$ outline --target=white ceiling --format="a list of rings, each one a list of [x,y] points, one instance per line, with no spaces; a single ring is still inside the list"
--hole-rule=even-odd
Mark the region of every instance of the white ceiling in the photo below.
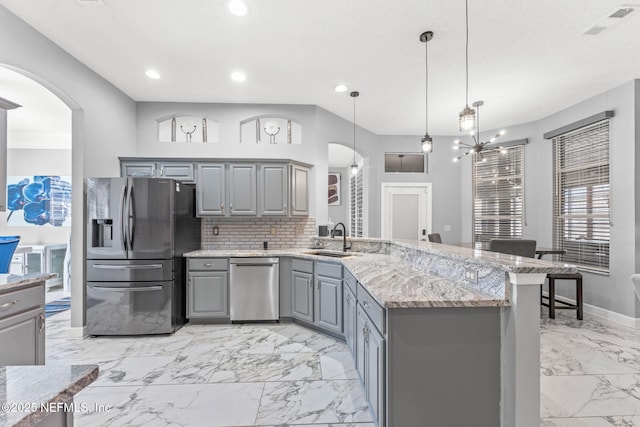
[[[398,0],[246,0],[250,13],[243,18],[229,14],[226,0],[0,0],[2,4],[137,101],[168,101],[315,104],[348,119],[352,119],[352,101],[347,93],[337,94],[331,88],[340,82],[359,92],[356,123],[378,134],[425,134],[424,44],[418,41],[419,34],[429,29],[436,33],[429,45],[430,97],[430,135],[452,135],[457,133],[457,115],[464,105],[464,1]],[[585,30],[621,5],[621,0],[470,0],[470,61],[469,102],[484,100],[483,129],[496,128],[536,120],[640,76],[640,11],[633,14],[618,25],[596,36],[582,35]],[[233,70],[245,70],[248,79],[243,83],[232,82],[228,77]],[[151,67],[159,71],[161,80],[149,80],[143,73]]]

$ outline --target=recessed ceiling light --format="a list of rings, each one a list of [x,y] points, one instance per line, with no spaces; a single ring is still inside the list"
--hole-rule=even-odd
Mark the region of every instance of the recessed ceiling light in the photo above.
[[[248,10],[248,9],[244,1],[240,0],[231,0],[228,6],[231,13],[237,16],[243,16],[247,14]]]
[[[348,88],[346,85],[342,84],[339,84],[335,86],[334,89],[336,92],[341,93],[345,92],[349,89]]]
[[[246,75],[242,72],[238,71],[231,73],[231,79],[237,82],[244,82],[246,79]]]
[[[158,79],[160,78],[160,74],[157,71],[153,70],[147,70],[145,73],[145,75],[149,78],[154,79]]]

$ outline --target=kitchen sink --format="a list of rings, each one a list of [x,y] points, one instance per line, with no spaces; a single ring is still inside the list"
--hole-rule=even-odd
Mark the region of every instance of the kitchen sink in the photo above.
[[[303,252],[306,254],[324,256],[339,258],[342,258],[349,257],[357,255],[356,253],[350,252],[340,252],[336,251],[320,250],[312,250],[308,251]]]

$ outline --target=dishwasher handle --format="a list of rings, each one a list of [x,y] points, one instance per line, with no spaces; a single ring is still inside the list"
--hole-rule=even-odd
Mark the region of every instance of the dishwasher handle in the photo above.
[[[275,265],[279,265],[276,263],[271,263],[267,264],[263,263],[254,263],[250,264],[246,263],[248,264],[230,264],[234,267],[272,267]]]

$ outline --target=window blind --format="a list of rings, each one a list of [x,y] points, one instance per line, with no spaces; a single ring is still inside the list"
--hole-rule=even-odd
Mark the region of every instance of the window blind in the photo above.
[[[363,211],[364,185],[363,181],[364,177],[364,169],[362,161],[358,168],[358,172],[356,175],[350,174],[350,237],[363,237]]]
[[[472,166],[473,203],[472,208],[473,247],[481,249],[488,249],[488,244],[491,239],[522,238],[524,218],[524,146],[514,146],[500,150],[495,150],[473,155]]]
[[[553,211],[553,238],[554,246],[565,250],[566,254],[557,257],[561,260],[577,265],[586,270],[608,273],[609,269],[610,215],[610,163],[609,120],[604,120],[553,138],[554,188]]]

